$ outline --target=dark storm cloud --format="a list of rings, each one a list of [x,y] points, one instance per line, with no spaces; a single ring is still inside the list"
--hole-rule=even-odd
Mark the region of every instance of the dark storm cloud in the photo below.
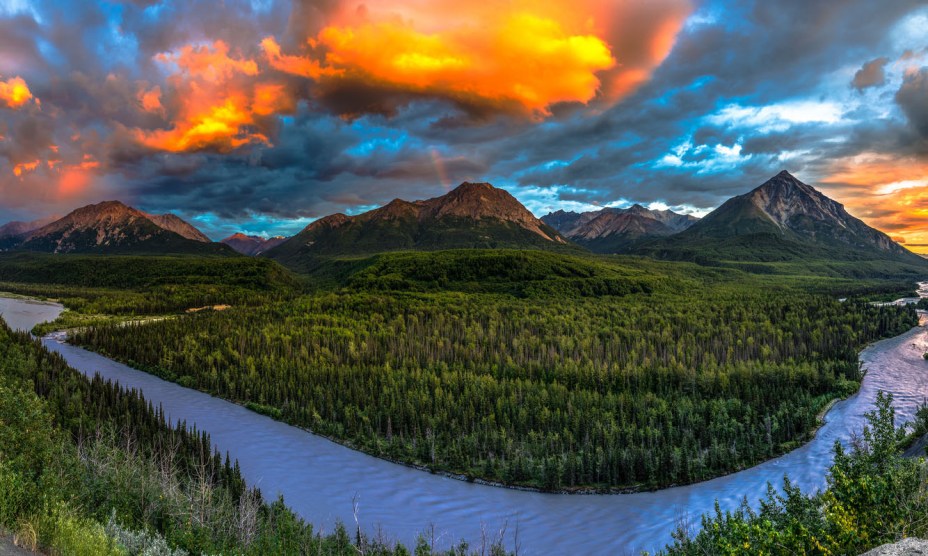
[[[922,140],[928,142],[928,67],[922,67],[918,71],[914,71],[906,76],[901,87],[895,95],[895,99],[906,115],[912,128],[921,136]]]

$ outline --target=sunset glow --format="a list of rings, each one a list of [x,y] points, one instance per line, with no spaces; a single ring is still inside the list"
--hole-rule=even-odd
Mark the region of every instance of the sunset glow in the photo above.
[[[928,162],[921,162],[915,159],[901,159],[870,153],[864,154],[836,163],[833,174],[823,180],[826,187],[840,185],[844,187],[829,192],[844,201],[850,211],[901,241],[915,252],[928,253]]]
[[[753,9],[727,0],[489,0],[477,3],[442,0],[225,2],[208,6],[165,0],[154,5],[121,2],[115,10],[85,4],[66,13],[40,0],[33,8],[0,9],[0,31],[11,38],[31,24],[31,37],[0,45],[0,190],[11,202],[10,219],[41,213],[49,199],[91,202],[106,183],[109,198],[141,197],[160,209],[212,215],[209,224],[233,232],[241,219],[259,217],[274,227],[268,233],[288,234],[310,219],[337,212],[352,213],[396,198],[426,198],[465,180],[487,181],[508,189],[537,214],[568,207],[580,210],[638,202],[701,215],[785,169],[846,205],[853,214],[911,246],[927,244],[924,199],[928,191],[928,11],[899,5],[882,11],[858,1],[839,9],[795,5]],[[814,20],[816,30],[788,23]],[[67,30],[84,29],[81,40]]]

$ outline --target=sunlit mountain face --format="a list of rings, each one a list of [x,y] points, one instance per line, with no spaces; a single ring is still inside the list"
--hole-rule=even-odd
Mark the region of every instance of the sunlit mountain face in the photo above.
[[[928,8],[923,1],[815,3],[672,0],[394,1],[168,1],[83,2],[0,0],[0,222],[33,220],[91,203],[115,198],[152,213],[176,212],[217,239],[239,231],[264,236],[293,234],[315,219],[337,212],[355,215],[398,198],[433,198],[464,181],[488,181],[505,188],[539,216],[557,209],[584,211],[635,204],[699,216],[785,168],[847,206],[849,212],[918,251],[928,252]]]

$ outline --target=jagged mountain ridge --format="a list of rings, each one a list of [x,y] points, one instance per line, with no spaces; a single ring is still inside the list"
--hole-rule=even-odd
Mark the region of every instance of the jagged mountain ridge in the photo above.
[[[506,247],[529,248],[570,248],[569,242],[555,230],[537,218],[510,194],[487,183],[465,183],[446,194],[432,199],[413,201],[395,199],[382,207],[354,216],[335,214],[319,219],[279,246],[266,252],[266,256],[297,266],[312,257],[378,253],[384,251]]]
[[[227,245],[239,253],[250,256],[256,256],[284,242],[288,238],[281,236],[276,236],[268,238],[264,238],[260,236],[248,235],[241,233],[236,233],[220,241],[222,243]]]
[[[604,253],[613,253],[626,251],[644,239],[671,235],[687,228],[697,221],[696,217],[680,214],[667,210],[652,210],[636,204],[628,208],[606,208],[599,211],[592,211],[580,213],[574,212],[557,211],[542,217],[543,221],[556,229],[569,239],[595,252]]]
[[[106,201],[79,208],[59,219],[17,237],[15,243],[9,246],[17,249],[57,253],[119,252],[229,254],[228,248],[213,243],[201,232],[175,215],[150,215],[117,201]]]

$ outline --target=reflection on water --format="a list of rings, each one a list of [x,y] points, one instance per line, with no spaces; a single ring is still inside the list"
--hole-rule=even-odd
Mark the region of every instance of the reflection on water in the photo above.
[[[354,451],[221,400],[161,380],[66,343],[59,333],[42,339],[47,347],[62,354],[71,365],[85,373],[97,372],[128,387],[140,389],[150,401],[162,404],[167,414],[209,432],[216,446],[239,460],[247,481],[260,487],[268,498],[282,492],[291,508],[316,525],[330,531],[337,519],[353,524],[352,499],[358,497],[361,524],[373,532],[381,525],[385,533],[412,545],[417,535],[433,524],[443,546],[464,538],[477,547],[484,536],[493,539],[503,526],[511,549],[517,531],[522,554],[582,553],[609,554],[657,549],[669,542],[672,529],[684,517],[698,524],[698,515],[711,510],[717,498],[723,509],[736,507],[745,496],[752,501],[764,495],[767,482],[780,483],[785,473],[806,491],[823,487],[834,441],[844,441],[864,424],[863,414],[871,409],[878,389],[894,393],[900,416],[910,419],[919,402],[928,397],[928,363],[921,356],[928,348],[925,328],[917,328],[898,337],[876,343],[861,354],[862,365],[868,370],[859,393],[835,405],[814,440],[789,454],[747,470],[699,484],[653,492],[623,495],[557,495],[518,491],[466,483],[393,464]],[[48,318],[48,310],[16,300],[0,300],[0,307],[35,315],[36,322]],[[30,323],[20,317],[23,328]]]

